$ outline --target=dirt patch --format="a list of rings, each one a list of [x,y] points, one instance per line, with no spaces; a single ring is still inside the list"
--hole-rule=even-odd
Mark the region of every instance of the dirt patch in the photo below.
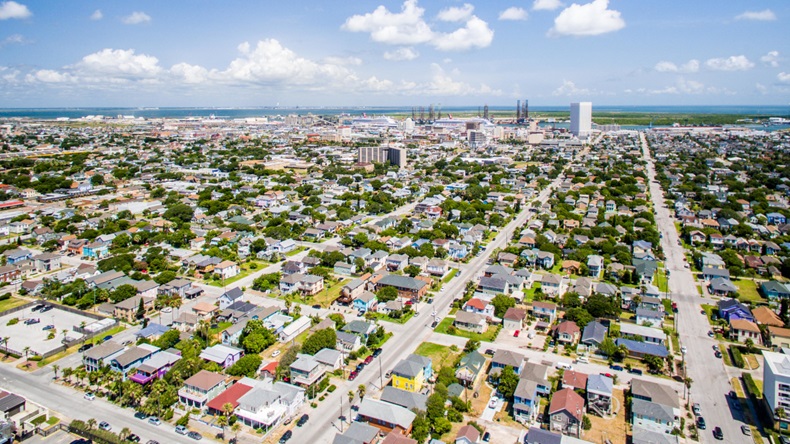
[[[28,360],[17,365],[17,369],[18,368],[25,371],[33,371],[38,369],[39,368],[39,364],[40,362]]]
[[[607,439],[613,444],[626,444],[627,422],[624,407],[624,391],[616,388],[613,393],[616,400],[615,405],[621,406],[616,415],[612,418],[605,419],[593,414],[587,414],[593,427],[589,430],[584,432],[582,436],[584,440],[604,443]]]
[[[479,417],[485,409],[490,399],[493,389],[488,383],[481,383],[478,389],[478,397],[474,399],[474,391],[467,389],[465,395],[467,395],[472,404],[470,416]]]

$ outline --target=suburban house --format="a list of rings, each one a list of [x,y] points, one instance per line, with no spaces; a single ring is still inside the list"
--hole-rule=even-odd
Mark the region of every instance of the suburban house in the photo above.
[[[491,365],[491,369],[489,373],[490,376],[494,377],[498,376],[505,367],[510,366],[516,374],[520,374],[523,365],[526,359],[524,355],[504,349],[497,349],[492,359]]]
[[[651,355],[666,358],[669,354],[665,346],[654,343],[643,342],[624,338],[618,338],[615,342],[618,347],[622,345],[626,348],[629,356],[640,359],[646,355]]]
[[[514,418],[518,422],[524,424],[529,424],[535,421],[540,411],[540,399],[536,382],[528,379],[520,379],[514,392],[513,409]]]
[[[553,327],[551,331],[554,337],[558,342],[568,344],[575,344],[579,339],[581,332],[575,322],[566,320]]]
[[[110,369],[120,373],[125,382],[129,373],[160,352],[159,348],[150,344],[141,344],[138,346],[134,346],[115,356],[109,361]]]
[[[772,326],[772,325],[767,327],[768,338],[769,340],[769,345],[775,350],[779,350],[783,348],[790,348],[790,329],[780,327]]]
[[[216,373],[205,370],[201,370],[196,374],[184,381],[183,386],[178,392],[179,401],[189,407],[204,410],[208,402],[224,391],[227,385],[225,376],[221,374]]]
[[[592,349],[597,349],[604,340],[608,330],[606,326],[597,321],[593,320],[588,323],[584,328],[581,338],[580,343],[585,345]]]
[[[485,316],[469,311],[459,310],[456,314],[453,324],[456,328],[467,331],[471,331],[477,333],[482,333],[487,330],[488,326]]]
[[[613,387],[613,379],[604,375],[596,374],[591,374],[587,379],[586,391],[588,411],[596,413],[600,416],[604,417],[611,414],[612,409]]]
[[[426,368],[432,371],[431,363],[430,359],[417,355],[413,354],[402,360],[395,365],[391,371],[392,381],[392,386],[398,389],[414,392],[418,392],[422,390],[423,385],[430,375],[426,375]]]
[[[151,358],[136,368],[136,372],[128,378],[129,380],[144,385],[153,380],[163,378],[165,375],[173,366],[177,362],[181,359],[181,355],[165,351],[160,351]]]
[[[218,364],[223,368],[227,368],[231,366],[241,358],[243,354],[243,350],[233,347],[221,344],[217,344],[203,350],[200,354],[200,358],[210,362],[214,362]]]
[[[240,268],[235,262],[226,260],[221,262],[215,266],[213,271],[217,274],[223,279],[228,279],[232,278],[236,276],[240,273]]]
[[[454,444],[478,444],[481,436],[481,434],[479,430],[471,425],[468,424],[461,427],[458,431],[454,440]]]
[[[363,313],[367,312],[371,310],[376,306],[377,302],[377,297],[374,293],[367,291],[363,291],[353,299],[353,308],[358,311]]]
[[[661,329],[626,323],[621,323],[620,330],[621,337],[629,339],[641,338],[642,342],[652,343],[662,345],[666,342],[667,336]]]
[[[557,306],[555,303],[538,301],[532,303],[532,312],[533,316],[539,319],[544,322],[547,326],[551,326],[557,318]]]
[[[734,319],[745,319],[750,321],[754,321],[754,319],[749,308],[735,299],[722,299],[717,303],[719,317],[730,322]]]
[[[113,312],[114,318],[122,319],[130,323],[134,323],[137,319],[137,315],[141,299],[143,302],[143,315],[151,311],[155,308],[154,306],[155,298],[140,295],[136,295],[132,297],[115,304]]]
[[[385,287],[395,287],[398,291],[398,296],[405,299],[409,299],[415,302],[424,296],[430,287],[428,283],[422,280],[409,277],[389,274],[389,275],[384,276],[376,282],[376,291],[377,291]]]
[[[786,298],[790,298],[790,289],[783,283],[776,281],[772,280],[772,281],[763,282],[760,286],[760,290],[762,294],[766,297],[770,299]]]
[[[455,375],[461,381],[459,382],[467,387],[471,387],[478,377],[478,376],[483,369],[486,363],[485,357],[475,350],[462,357],[456,370]]]
[[[406,435],[410,434],[413,422],[416,417],[416,414],[404,408],[394,404],[373,399],[369,397],[365,397],[359,405],[357,413],[359,421],[364,422],[381,430],[382,432],[387,433],[394,431],[401,434]]]
[[[659,433],[670,434],[675,427],[679,420],[672,407],[654,402],[635,398],[632,400],[631,415],[631,421],[635,428],[639,427]]]
[[[659,310],[654,310],[640,307],[636,309],[636,316],[635,320],[638,325],[641,325],[653,327],[661,327],[663,323],[664,316],[664,312]]]
[[[83,364],[87,372],[96,371],[106,365],[109,365],[110,361],[122,353],[125,348],[122,344],[112,341],[107,341],[84,352],[82,359]]]
[[[234,287],[221,295],[218,300],[220,310],[224,310],[235,302],[244,300],[244,293],[240,287]]]
[[[521,330],[524,326],[524,321],[526,318],[527,314],[526,310],[513,307],[509,307],[503,317],[503,328],[506,330]]]
[[[744,319],[734,319],[730,321],[730,338],[742,343],[744,343],[750,338],[755,345],[762,345],[762,337],[758,325],[751,321]]]
[[[409,410],[417,409],[418,410],[425,411],[428,397],[428,394],[424,394],[405,390],[398,389],[392,386],[384,386],[380,399],[382,401],[401,406]]]
[[[559,432],[563,434],[579,437],[581,436],[581,430],[582,420],[584,413],[584,399],[572,389],[568,388],[563,388],[553,394],[549,406],[548,412],[550,419],[550,430]]]
[[[282,419],[295,417],[305,402],[305,392],[304,388],[281,382],[272,382],[272,380],[258,381],[253,388],[238,399],[238,406],[234,411],[237,418],[245,425],[256,429],[260,428],[268,430]]]

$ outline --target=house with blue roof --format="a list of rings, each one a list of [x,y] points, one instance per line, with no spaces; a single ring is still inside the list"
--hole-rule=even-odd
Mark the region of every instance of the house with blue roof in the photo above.
[[[669,354],[667,348],[663,345],[653,343],[649,343],[627,339],[621,338],[616,339],[616,344],[619,348],[622,344],[628,351],[629,356],[640,359],[647,355],[651,355],[666,358]]]
[[[749,308],[743,304],[734,299],[722,299],[717,303],[719,317],[729,322],[736,319],[745,319],[754,322],[754,318]]]
[[[139,339],[141,338],[146,339],[150,341],[155,341],[170,329],[168,326],[156,323],[149,323],[149,325],[135,333],[135,337]]]
[[[790,290],[786,284],[781,283],[773,280],[771,281],[761,283],[760,289],[761,293],[766,297],[770,299],[785,298],[790,297]]]
[[[766,214],[767,222],[770,224],[778,225],[787,223],[786,222],[786,218],[783,214],[775,212],[771,212],[771,213]]]

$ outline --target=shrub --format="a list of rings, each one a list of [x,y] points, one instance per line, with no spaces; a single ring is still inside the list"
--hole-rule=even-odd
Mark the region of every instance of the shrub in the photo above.
[[[176,421],[175,425],[177,426],[181,425],[186,427],[188,425],[189,421],[189,414],[186,414],[184,415]]]
[[[741,352],[739,348],[735,347],[730,347],[730,350],[732,354],[733,359],[733,363],[736,367],[740,368],[744,368],[745,364],[744,359]]]
[[[7,294],[0,295],[0,301],[6,300],[10,299],[11,295],[10,293],[5,293]],[[24,294],[21,292],[25,289],[21,289],[20,292],[20,294]]]
[[[29,358],[29,361],[32,361],[37,362],[42,360],[42,356],[40,355],[34,355]]]
[[[7,322],[7,326],[9,326],[17,324],[19,322],[19,318],[12,318]]]
[[[592,427],[591,421],[587,415],[583,416],[582,426],[584,430],[590,430]]]
[[[760,390],[753,379],[752,375],[745,372],[741,374],[744,382],[749,393],[757,398],[762,398],[762,394]]]
[[[337,387],[333,384],[327,388],[327,390],[330,394],[331,393],[335,391]]]

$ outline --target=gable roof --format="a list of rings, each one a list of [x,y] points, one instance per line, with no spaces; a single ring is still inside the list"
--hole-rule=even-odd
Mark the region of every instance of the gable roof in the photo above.
[[[402,407],[396,405],[367,397],[362,400],[359,406],[358,414],[365,417],[384,420],[389,423],[399,426],[404,429],[409,429],[416,416],[416,414]]]
[[[568,388],[563,388],[553,394],[549,407],[549,414],[552,415],[559,412],[565,411],[576,419],[576,420],[581,422],[584,411],[584,399],[572,389]]]

